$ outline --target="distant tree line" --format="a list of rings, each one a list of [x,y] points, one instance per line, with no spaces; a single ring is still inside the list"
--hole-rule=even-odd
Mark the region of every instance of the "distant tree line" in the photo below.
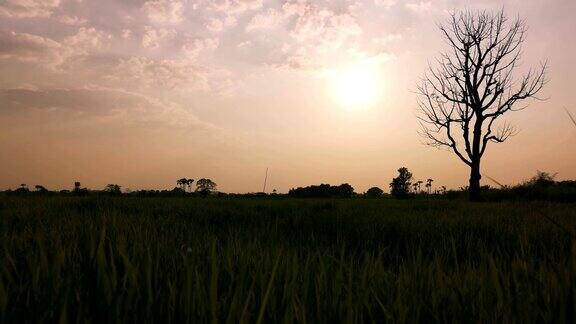
[[[202,178],[195,182],[193,179],[183,178],[177,180],[175,188],[168,190],[152,190],[122,191],[122,186],[115,184],[108,184],[101,190],[90,190],[82,186],[80,182],[74,182],[72,190],[51,191],[42,185],[35,185],[32,190],[26,184],[22,184],[17,189],[4,191],[3,194],[14,195],[66,195],[75,196],[98,195],[147,197],[190,197],[223,196],[245,198],[272,197],[317,198],[350,198],[354,197],[375,199],[392,197],[398,199],[416,199],[420,198],[433,199],[465,200],[468,196],[468,187],[462,187],[456,190],[449,190],[444,186],[433,188],[434,179],[429,178],[425,181],[421,180],[415,180],[414,175],[406,167],[398,168],[398,174],[389,184],[390,194],[386,193],[380,187],[372,187],[364,193],[356,193],[353,187],[347,183],[339,185],[322,184],[290,189],[287,194],[280,194],[275,190],[270,194],[260,192],[256,193],[228,194],[217,191],[217,184],[210,179]],[[555,181],[556,174],[538,171],[536,175],[528,180],[514,186],[506,186],[499,184],[497,188],[486,186],[480,186],[483,199],[487,201],[520,200],[539,200],[561,202],[576,202],[576,181]]]
[[[181,178],[176,181],[177,186],[170,190],[140,190],[132,192],[123,192],[121,186],[117,184],[108,184],[101,190],[90,190],[82,186],[80,181],[75,181],[71,190],[51,191],[42,185],[35,185],[34,190],[30,190],[27,184],[22,184],[15,190],[8,190],[4,193],[21,195],[26,194],[38,194],[45,195],[62,194],[67,195],[82,196],[90,194],[104,194],[114,196],[125,195],[146,196],[176,196],[197,195],[206,196],[216,193],[217,184],[209,178],[202,178],[196,182],[196,189],[192,190],[193,179]]]
[[[313,197],[318,198],[348,198],[354,196],[354,189],[350,184],[345,183],[338,186],[334,186],[327,184],[313,185],[305,187],[300,187],[293,189],[289,190],[288,196],[292,197],[305,198],[309,198]]]
[[[482,199],[486,201],[545,201],[572,203],[576,202],[576,181],[573,180],[555,181],[556,174],[552,174],[547,172],[537,171],[536,175],[529,179],[519,184],[512,186],[498,185],[498,188],[493,188],[489,186],[481,186]],[[458,190],[453,190],[446,192],[445,197],[448,199],[461,199],[465,197],[468,190],[468,187],[463,187]]]

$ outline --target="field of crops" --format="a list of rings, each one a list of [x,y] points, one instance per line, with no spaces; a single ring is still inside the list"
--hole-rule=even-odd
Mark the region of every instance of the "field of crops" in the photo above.
[[[574,204],[529,203],[496,203],[474,204],[457,201],[397,200],[385,199],[298,200],[294,199],[83,197],[0,197],[0,323],[71,322],[224,322],[235,323],[304,322],[319,323],[350,322],[525,322],[574,323],[576,316],[576,249],[571,232],[576,229],[576,209]]]

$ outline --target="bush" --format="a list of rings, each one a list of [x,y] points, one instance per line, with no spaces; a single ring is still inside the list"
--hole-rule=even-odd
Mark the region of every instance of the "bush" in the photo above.
[[[288,192],[288,196],[294,197],[305,198],[348,198],[354,196],[354,189],[350,184],[345,183],[338,186],[332,186],[328,184],[315,185],[293,189]]]
[[[366,197],[371,198],[379,198],[383,196],[383,190],[377,187],[373,187],[369,189],[368,189],[366,193],[365,194]]]

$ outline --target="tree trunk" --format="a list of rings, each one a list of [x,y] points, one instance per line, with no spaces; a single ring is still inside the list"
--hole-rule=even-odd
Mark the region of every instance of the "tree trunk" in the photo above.
[[[480,193],[480,182],[481,178],[480,169],[480,160],[478,159],[477,161],[473,161],[471,167],[470,165],[471,174],[470,172],[469,187],[469,200],[472,201],[479,201],[481,200]]]

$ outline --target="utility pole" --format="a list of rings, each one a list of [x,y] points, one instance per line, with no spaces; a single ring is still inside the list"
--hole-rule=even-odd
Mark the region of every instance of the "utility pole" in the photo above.
[[[266,191],[266,187],[268,175],[268,168],[266,168],[266,172],[264,181],[263,190],[264,194]]]

